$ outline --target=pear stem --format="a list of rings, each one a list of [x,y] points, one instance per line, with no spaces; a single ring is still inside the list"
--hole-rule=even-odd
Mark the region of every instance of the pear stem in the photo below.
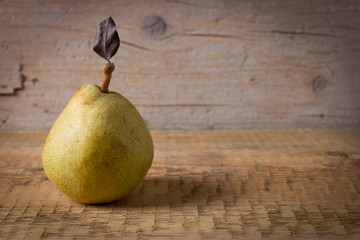
[[[108,89],[112,75],[113,70],[114,72],[115,67],[114,63],[108,62],[103,67],[102,72],[102,76],[100,88],[103,93],[108,93],[109,91]]]

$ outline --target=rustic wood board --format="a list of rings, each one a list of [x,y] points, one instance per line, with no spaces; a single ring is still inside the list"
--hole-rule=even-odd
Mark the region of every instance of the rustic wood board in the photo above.
[[[328,0],[290,1],[286,0],[258,1],[251,0],[235,1],[212,0],[208,1],[185,0],[175,1],[73,1],[67,0],[35,1],[0,1],[0,130],[49,130],[52,124],[76,90],[86,83],[100,83],[101,67],[105,62],[91,50],[98,23],[111,15],[116,22],[122,43],[119,51],[113,60],[116,66],[110,89],[120,92],[131,100],[139,109],[151,129],[209,129],[329,127],[360,128],[360,50],[360,1],[340,1]]]
[[[140,186],[129,197],[114,203],[99,205],[86,205],[75,202],[57,190],[47,179],[42,169],[41,160],[41,152],[46,132],[9,132],[0,134],[0,238],[93,239],[118,239],[122,237],[129,239],[191,239],[227,239],[245,237],[253,238],[264,237],[298,237],[360,239],[360,130],[243,130],[241,131],[152,131],[155,144],[155,156],[152,168]]]

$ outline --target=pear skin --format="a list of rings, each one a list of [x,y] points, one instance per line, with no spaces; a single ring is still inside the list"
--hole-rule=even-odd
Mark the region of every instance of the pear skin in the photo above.
[[[78,90],[55,122],[49,133],[44,146],[42,156],[42,162],[45,173],[51,182],[64,193],[75,200],[84,203],[100,203],[111,202],[123,198],[134,190],[144,178],[152,163],[154,152],[154,145],[149,131],[143,119],[133,104],[119,93],[113,92],[104,93],[96,84],[88,84]]]

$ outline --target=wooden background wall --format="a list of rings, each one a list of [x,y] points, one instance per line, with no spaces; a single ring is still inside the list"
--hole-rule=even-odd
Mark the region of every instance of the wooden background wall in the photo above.
[[[151,129],[214,129],[333,127],[347,128],[360,126],[360,1],[294,1],[284,0],[262,1],[249,0],[229,1],[199,1],[193,0],[161,1],[87,1],[51,0],[47,1],[11,0],[0,2],[0,130],[48,130],[76,90],[86,83],[99,83],[103,60],[93,52],[92,47],[98,23],[111,15],[115,20],[121,40],[120,50],[113,59],[116,67],[110,88],[123,94],[136,105]]]

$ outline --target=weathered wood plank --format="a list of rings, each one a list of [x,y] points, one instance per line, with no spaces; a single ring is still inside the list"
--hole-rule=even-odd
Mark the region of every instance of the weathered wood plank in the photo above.
[[[350,239],[358,239],[360,228],[358,223],[360,210],[360,129],[340,130],[327,130],[251,130],[229,131],[151,131],[155,145],[155,155],[152,167],[139,187],[126,198],[114,203],[97,205],[85,205],[73,201],[55,188],[46,177],[41,166],[41,151],[47,132],[0,132],[0,238],[59,238],[63,239],[84,238],[118,239],[120,237],[150,239],[159,238],[190,239],[230,239],[267,237],[276,239],[295,237],[301,238]]]
[[[19,1],[0,2],[0,130],[45,130],[49,128],[77,89],[86,83],[100,83],[100,70],[104,61],[91,50],[98,22],[111,15],[117,23],[119,34],[122,41],[119,52],[113,59],[116,65],[110,88],[126,96],[138,107],[150,128],[155,129],[206,129],[324,127],[360,127],[360,69],[358,65],[360,58],[360,1],[310,1],[302,2],[279,0],[269,2],[257,1],[147,1],[88,1],[84,2],[60,1],[33,2]]]

